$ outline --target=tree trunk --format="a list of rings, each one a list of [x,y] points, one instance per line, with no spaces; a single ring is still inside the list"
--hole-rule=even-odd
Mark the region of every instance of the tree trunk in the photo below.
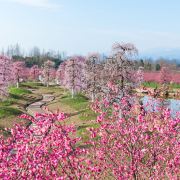
[[[123,114],[121,109],[119,109],[119,118],[123,118]]]
[[[17,88],[19,88],[19,82],[17,82],[16,85]]]
[[[95,96],[94,98],[94,93],[92,91],[91,97],[91,101],[94,102]]]
[[[74,97],[74,88],[72,88],[72,93],[71,91],[72,97],[73,99]]]

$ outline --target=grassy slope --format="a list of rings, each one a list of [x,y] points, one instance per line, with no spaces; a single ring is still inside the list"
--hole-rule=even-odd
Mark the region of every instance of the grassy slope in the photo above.
[[[143,86],[147,87],[152,88],[160,87],[160,84],[155,82],[145,82],[144,81]],[[169,87],[172,89],[180,89],[180,84],[177,84],[173,83],[172,85],[171,83]]]
[[[97,116],[92,110],[90,110],[88,98],[82,95],[83,94],[78,94],[72,99],[70,93],[69,95],[68,91],[61,88],[57,86],[51,86],[48,88],[43,86],[39,83],[33,83],[29,82],[25,83],[22,83],[19,89],[12,87],[10,90],[10,94],[9,98],[5,101],[0,103],[0,128],[8,127],[12,127],[14,123],[20,123],[25,122],[17,117],[19,115],[26,112],[25,109],[27,105],[40,99],[42,94],[52,94],[55,96],[55,100],[49,103],[48,107],[51,111],[55,111],[59,109],[59,111],[64,112],[70,115],[70,116],[66,121],[67,124],[73,124],[77,127],[78,133],[77,131],[77,135],[83,137],[83,139],[87,139],[88,137],[86,128],[91,127],[97,127],[97,125],[95,121]],[[33,93],[27,89],[34,89]]]
[[[72,100],[71,95],[68,94],[68,95],[63,96],[60,102],[63,104],[67,105],[70,107],[71,107],[77,111],[77,119],[73,122],[76,126],[77,124],[77,135],[83,138],[83,140],[86,140],[88,137],[87,128],[92,127],[97,128],[95,127],[99,127],[98,126],[95,121],[97,117],[97,114],[92,111],[89,106],[89,101],[86,97],[81,94],[77,94]]]
[[[9,92],[10,94],[9,98],[2,102],[0,102],[0,128],[8,127],[12,127],[16,123],[20,123],[25,122],[17,118],[19,114],[27,112],[25,110],[26,106],[33,102],[37,101],[41,99],[41,94],[52,94],[55,96],[55,100],[48,104],[48,108],[52,111],[60,110],[60,111],[71,115],[66,121],[67,124],[73,124],[77,127],[78,131],[78,135],[82,136],[85,132],[87,127],[95,127],[98,125],[94,122],[97,116],[92,110],[90,110],[88,98],[81,94],[77,94],[73,100],[68,92],[68,91],[61,88],[57,86],[51,86],[48,88],[39,83],[28,82],[26,83],[22,83],[19,89],[14,87],[10,88]],[[159,84],[152,82],[143,84],[147,87],[151,87],[155,88]],[[174,88],[179,88],[179,85],[173,85],[171,86]],[[32,92],[27,89],[36,89]]]
[[[66,120],[66,124],[74,124],[77,128],[77,135],[83,137],[84,140],[88,138],[87,132],[86,128],[91,127],[97,127],[97,125],[95,121],[97,116],[92,110],[90,110],[88,98],[82,95],[83,94],[78,94],[72,99],[70,94],[65,90],[61,88],[57,87],[49,87],[49,89],[45,88],[44,88],[39,91],[43,91],[43,93],[47,93],[51,92],[55,97],[55,100],[47,105],[50,111],[54,112],[58,110],[61,112],[64,112],[70,115],[70,117]]]
[[[27,105],[33,102],[37,101],[42,98],[41,97],[40,95],[35,94],[28,90],[29,87],[25,86],[27,85],[23,85],[18,89],[12,86],[9,90],[9,97],[5,100],[2,102],[0,102],[0,129],[6,128],[10,128],[16,123],[28,124],[29,122],[22,119],[19,119],[18,116],[23,113],[26,113],[26,109]]]

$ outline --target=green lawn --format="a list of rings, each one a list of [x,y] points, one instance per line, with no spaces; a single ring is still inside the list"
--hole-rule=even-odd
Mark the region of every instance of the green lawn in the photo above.
[[[88,99],[87,97],[81,94],[76,94],[73,99],[69,93],[65,94],[67,95],[62,96],[61,101],[63,103],[67,105],[68,105],[76,110],[81,110],[87,108],[88,104],[89,104]]]
[[[16,123],[24,123],[26,124],[30,122],[25,122],[21,119],[18,118],[19,114],[26,113],[26,108],[29,104],[39,100],[42,98],[41,94],[52,94],[55,96],[55,100],[49,103],[48,106],[50,110],[55,111],[58,109],[70,115],[70,117],[65,121],[69,124],[74,124],[77,128],[77,136],[81,136],[85,141],[89,136],[87,128],[92,127],[96,128],[97,126],[96,120],[97,114],[93,112],[90,108],[90,104],[89,100],[85,95],[81,94],[76,94],[72,99],[69,91],[57,86],[49,86],[48,88],[44,86],[40,83],[32,82],[20,83],[20,88],[11,87],[9,90],[9,97],[4,101],[0,103],[0,129],[7,127],[12,127]],[[32,91],[28,90],[30,89],[35,89]]]
[[[18,109],[12,107],[2,106],[0,108],[0,118],[4,118],[14,115],[16,116],[21,114],[23,112]]]
[[[144,82],[143,85],[145,87],[153,88],[157,88],[160,87],[160,84],[159,84],[155,82]]]
[[[90,106],[89,99],[87,97],[82,94],[76,94],[73,99],[69,93],[68,94],[62,97],[61,99],[61,103],[65,104],[71,107],[76,110],[82,112],[79,115],[79,119],[83,121],[93,120],[96,119],[97,115],[95,112],[90,109],[89,104]]]
[[[180,84],[176,84],[174,83],[170,85],[171,88],[176,89],[180,89]]]
[[[38,82],[24,82],[19,85],[23,88],[37,89],[44,86],[42,83]]]
[[[9,96],[1,101],[0,102],[0,129],[7,128],[11,128],[16,123],[21,123],[25,125],[29,124],[29,121],[20,119],[17,117],[21,114],[26,113],[26,107],[31,103],[39,100],[43,97],[42,96],[35,94],[33,94],[29,89],[28,91],[27,87],[22,87],[20,84],[20,88],[12,87],[9,88]]]
[[[28,94],[32,94],[32,92],[26,89],[21,88],[11,87],[9,90],[9,94],[12,95],[10,94],[17,95],[21,95]]]
[[[159,88],[161,85],[159,83],[153,82],[145,82],[144,81],[143,86],[151,88]],[[171,84],[168,86],[172,89],[180,89],[180,84],[172,83],[174,84]]]
[[[71,95],[68,90],[65,90],[60,88],[59,90],[60,96],[57,96],[54,102],[48,104],[48,106],[53,112],[57,110],[57,109],[70,115],[70,117],[64,121],[66,122],[64,123],[70,124],[74,124],[77,128],[77,136],[82,137],[82,140],[85,141],[89,136],[89,132],[88,134],[87,128],[92,127],[96,128],[97,126],[96,120],[97,116],[97,114],[93,112],[90,108],[90,104],[89,100],[85,95],[81,94],[76,94],[73,99],[71,96]]]

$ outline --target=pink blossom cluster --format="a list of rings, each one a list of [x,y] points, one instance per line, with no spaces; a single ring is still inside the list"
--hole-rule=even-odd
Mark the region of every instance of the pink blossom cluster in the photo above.
[[[29,79],[32,80],[37,81],[39,78],[40,72],[40,68],[36,65],[32,66],[29,70]]]
[[[19,83],[24,80],[26,80],[30,77],[28,76],[32,73],[30,73],[29,68],[25,67],[25,63],[21,61],[19,61],[13,62],[13,60],[9,58],[4,56],[0,56],[0,94],[3,95],[7,95],[8,93],[8,86],[16,84],[18,89],[19,85]]]
[[[113,179],[179,179],[180,169],[180,159],[179,130],[180,118],[171,119],[169,108],[162,108],[160,112],[146,112],[142,105],[135,101],[129,96],[125,96],[120,99],[116,97],[119,93],[115,84],[109,83],[108,88],[110,89],[109,94],[101,100],[95,101],[92,106],[93,110],[100,114],[97,119],[98,128],[87,128],[90,134],[89,138],[86,142],[82,142],[81,139],[76,137],[76,129],[74,126],[66,125],[65,122],[67,116],[63,113],[51,114],[37,114],[35,118],[25,115],[20,116],[33,122],[33,126],[30,128],[17,125],[9,131],[12,135],[7,138],[1,137],[0,144],[0,179],[13,179],[17,178],[22,179],[105,179],[103,178]]]
[[[90,129],[92,139],[91,139],[90,143],[93,148],[92,149],[93,158],[97,161],[102,173],[106,177],[114,179],[179,179],[180,168],[180,160],[179,156],[180,154],[179,133],[180,117],[172,118],[169,109],[165,107],[158,108],[158,111],[149,112],[145,110],[144,106],[133,98],[128,95],[118,99],[119,93],[115,84],[109,82],[110,93],[105,96],[101,101],[97,100],[92,106],[93,110],[101,114],[97,117],[97,122],[100,127],[96,129]],[[152,106],[150,104],[146,106]]]
[[[97,168],[89,163],[88,167],[86,162],[91,162],[87,155],[88,151],[86,149],[78,147],[77,144],[81,139],[74,136],[75,128],[71,126],[64,125],[63,121],[66,116],[62,113],[57,114],[37,114],[35,118],[26,115],[22,115],[21,118],[25,118],[31,120],[34,125],[35,123],[35,128],[30,128],[24,127],[17,125],[12,129],[8,130],[11,132],[11,136],[5,139],[1,136],[0,143],[0,179],[63,179],[87,179],[91,176],[95,176],[93,170]]]
[[[3,96],[8,94],[8,87],[12,81],[13,80],[12,71],[12,63],[10,58],[4,56],[0,56],[0,96]]]
[[[76,56],[72,57],[60,64],[60,65],[56,73],[56,77],[58,81],[58,83],[71,91],[72,97],[74,97],[74,94],[81,91],[84,87],[84,70],[85,60],[83,57],[79,56]]]
[[[42,80],[47,86],[48,87],[50,82],[55,79],[56,75],[56,70],[54,68],[54,62],[49,60],[47,60],[43,65],[41,72]]]

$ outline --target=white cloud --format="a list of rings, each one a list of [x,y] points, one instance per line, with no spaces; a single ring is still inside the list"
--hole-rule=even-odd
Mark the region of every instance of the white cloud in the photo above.
[[[62,6],[59,5],[61,4],[54,3],[51,1],[50,3],[50,0],[8,0],[11,2],[24,5],[29,6],[43,8],[52,9],[56,9]]]

